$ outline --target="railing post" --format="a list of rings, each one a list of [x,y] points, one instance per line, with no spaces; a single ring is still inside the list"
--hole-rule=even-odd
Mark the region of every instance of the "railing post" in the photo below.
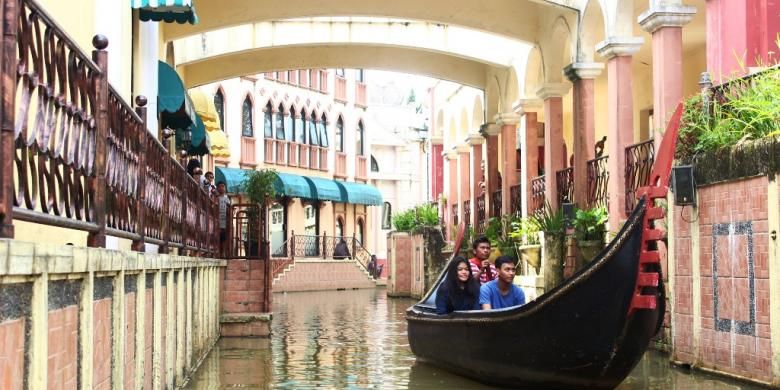
[[[165,254],[169,253],[169,245],[172,223],[170,213],[170,190],[171,180],[170,176],[172,160],[169,156],[168,151],[165,147],[165,143],[161,141],[167,161],[163,161],[162,166],[161,179],[163,182],[163,203],[161,233],[161,238],[164,242],[164,244],[158,248],[158,253]]]
[[[137,228],[137,232],[139,239],[133,241],[131,249],[135,251],[143,251],[145,238],[145,215],[146,211],[145,198],[145,185],[147,169],[146,165],[147,127],[147,110],[146,106],[147,102],[146,96],[138,95],[135,100],[137,106],[135,110],[142,122],[137,135],[139,144],[138,153],[138,183],[136,203]]]
[[[93,201],[90,207],[93,212],[94,223],[98,226],[98,230],[90,233],[87,241],[88,247],[105,247],[106,241],[106,161],[107,137],[109,124],[108,117],[108,62],[106,49],[109,40],[103,35],[97,35],[93,37],[92,43],[95,49],[92,53],[93,60],[102,72],[97,77],[95,96],[97,108],[95,121],[96,127],[95,141],[96,147],[94,165],[94,178],[90,189],[93,193]]]
[[[354,259],[356,259],[356,236],[355,232],[353,232],[352,241],[352,246],[351,257]]]
[[[181,194],[181,235],[182,247],[180,251],[179,250],[179,255],[187,255],[187,243],[188,231],[187,227],[188,223],[188,199],[187,186],[189,178],[189,174],[185,173],[182,178],[182,183],[180,184]],[[174,164],[174,169],[178,168]]]
[[[3,76],[0,82],[0,93],[3,99],[2,106],[2,112],[0,120],[0,238],[14,238],[13,213],[13,200],[15,196],[13,192],[14,160],[15,155],[14,144],[15,109],[16,95],[17,43],[17,29],[20,9],[18,1],[5,0],[0,4],[3,19],[2,24],[3,43],[0,67]]]
[[[294,230],[291,230],[290,252],[290,259],[293,260],[294,260],[295,252],[295,237]]]
[[[325,259],[326,257],[326,251],[327,247],[326,242],[326,232],[323,232],[322,237],[322,258]]]

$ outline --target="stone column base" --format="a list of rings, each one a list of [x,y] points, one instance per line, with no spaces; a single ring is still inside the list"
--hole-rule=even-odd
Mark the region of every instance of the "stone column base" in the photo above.
[[[270,337],[271,331],[270,324],[271,326],[272,313],[241,313],[237,314],[223,314],[220,319],[221,333],[221,337]]]

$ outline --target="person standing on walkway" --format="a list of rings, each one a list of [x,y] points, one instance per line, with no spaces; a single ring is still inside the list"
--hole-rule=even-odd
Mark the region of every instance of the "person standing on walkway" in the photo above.
[[[219,208],[220,247],[220,252],[224,257],[227,256],[227,246],[226,244],[228,239],[227,234],[227,226],[228,214],[231,202],[226,190],[226,183],[221,181],[217,185],[218,200]]]

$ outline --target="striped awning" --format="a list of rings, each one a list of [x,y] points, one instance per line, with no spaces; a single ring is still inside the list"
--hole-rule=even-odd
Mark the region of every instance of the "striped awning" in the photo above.
[[[192,0],[131,0],[131,8],[139,9],[139,19],[143,21],[161,21],[169,23],[175,22],[182,24],[184,23],[197,24],[198,20]]]

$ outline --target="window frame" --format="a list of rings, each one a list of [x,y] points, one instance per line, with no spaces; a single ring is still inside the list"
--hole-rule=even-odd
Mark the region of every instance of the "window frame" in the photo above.
[[[269,138],[274,139],[273,118],[273,107],[270,101],[266,106],[263,114],[264,120],[264,138]]]
[[[225,103],[225,97],[222,88],[218,88],[214,96],[214,101],[215,109],[221,130],[225,133],[225,123],[224,125],[225,119],[224,111]],[[221,99],[218,103],[217,98]]]
[[[247,95],[242,103],[241,131],[242,137],[254,138],[254,117],[253,112],[254,108],[254,104],[249,95]],[[247,121],[247,115],[248,117],[248,124]]]

